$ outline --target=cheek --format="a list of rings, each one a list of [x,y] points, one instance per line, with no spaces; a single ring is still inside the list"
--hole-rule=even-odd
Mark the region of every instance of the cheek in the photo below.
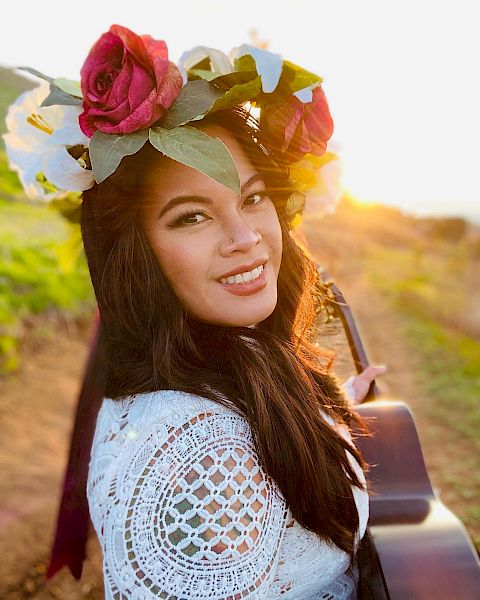
[[[281,227],[276,210],[272,204],[272,213],[265,227],[264,226],[265,235],[268,239],[268,243],[274,252],[276,256],[278,265],[280,264],[282,253],[283,246],[282,241],[282,232]]]
[[[180,244],[171,244],[167,246],[155,248],[155,253],[163,271],[170,284],[179,296],[183,297],[187,294],[189,289],[194,288],[196,283],[205,274],[206,266],[201,246],[197,244],[186,245],[184,241]]]

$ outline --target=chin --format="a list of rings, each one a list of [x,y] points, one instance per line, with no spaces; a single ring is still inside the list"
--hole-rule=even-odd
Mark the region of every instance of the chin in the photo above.
[[[224,325],[232,327],[253,327],[260,322],[266,319],[271,315],[275,308],[276,303],[267,307],[262,310],[249,311],[245,311],[245,314],[241,316],[236,314],[236,318],[232,319],[232,314],[226,315],[222,320],[224,321]]]

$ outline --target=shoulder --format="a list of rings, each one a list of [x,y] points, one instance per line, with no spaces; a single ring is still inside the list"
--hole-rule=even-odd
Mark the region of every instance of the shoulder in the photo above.
[[[240,593],[245,598],[250,588],[254,595],[267,589],[276,564],[278,548],[284,532],[288,511],[286,504],[277,487],[264,471],[257,457],[250,428],[245,418],[215,402],[189,393],[165,392],[139,395],[129,407],[131,419],[126,438],[113,466],[103,526],[103,541],[105,580],[111,593],[133,597],[145,584],[147,570],[150,589],[146,597],[156,597],[165,594],[202,598],[226,598]]]
[[[135,394],[118,399],[104,398],[97,416],[95,434],[93,442],[94,449],[99,443],[115,439],[119,442],[136,438],[138,432],[157,428],[161,424],[180,422],[192,415],[205,412],[211,414],[236,414],[231,410],[207,398],[192,393],[175,390],[159,390],[152,392]]]

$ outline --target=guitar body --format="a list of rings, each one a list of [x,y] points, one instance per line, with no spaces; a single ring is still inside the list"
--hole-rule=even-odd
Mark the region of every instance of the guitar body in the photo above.
[[[433,491],[426,469],[415,425],[410,410],[404,402],[391,400],[374,400],[355,406],[361,416],[367,418],[369,428],[373,433],[372,437],[354,437],[354,441],[371,468],[367,475],[369,486],[376,494],[370,497],[370,516],[367,530],[376,552],[382,573],[368,573],[371,580],[369,588],[378,590],[371,598],[389,598],[393,600],[480,600],[480,563],[478,554],[467,531],[459,519],[441,503]],[[380,593],[382,574],[385,589]],[[362,573],[362,559],[360,555],[360,569]]]

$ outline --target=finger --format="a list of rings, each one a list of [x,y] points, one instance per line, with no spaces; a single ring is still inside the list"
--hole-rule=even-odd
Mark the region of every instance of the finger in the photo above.
[[[362,373],[361,376],[365,375],[371,378],[373,378],[378,375],[380,375],[387,371],[387,367],[384,365],[379,365],[377,366],[370,366],[365,369]]]
[[[383,375],[386,371],[386,367],[382,365],[383,366],[369,366],[359,375],[355,378],[360,382],[364,382],[369,385],[376,377]]]

